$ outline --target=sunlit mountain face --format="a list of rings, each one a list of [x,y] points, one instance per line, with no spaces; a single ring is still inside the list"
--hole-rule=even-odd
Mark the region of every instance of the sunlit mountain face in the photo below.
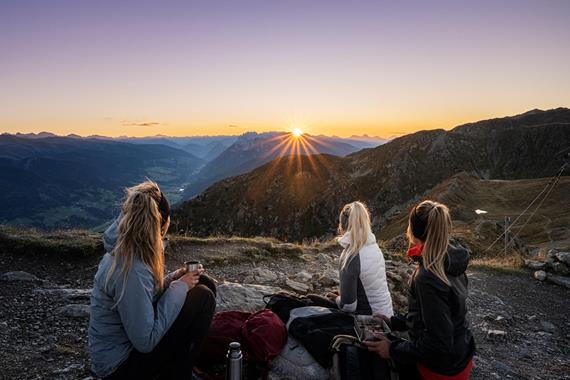
[[[184,198],[189,199],[199,194],[214,183],[225,178],[246,173],[278,157],[297,156],[310,156],[320,154],[328,154],[336,156],[346,156],[364,148],[374,147],[385,141],[368,142],[352,139],[324,136],[314,136],[304,133],[301,129],[297,128],[285,133],[281,132],[261,134],[251,133],[242,135],[235,143],[213,160],[207,163],[185,190]]]

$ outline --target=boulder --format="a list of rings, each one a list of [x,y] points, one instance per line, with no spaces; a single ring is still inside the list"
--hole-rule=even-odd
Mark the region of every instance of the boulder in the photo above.
[[[60,288],[56,289],[36,289],[35,293],[52,297],[56,297],[61,298],[68,300],[89,299],[90,295],[91,295],[92,289],[75,289]]]
[[[534,260],[525,260],[525,265],[530,269],[535,271],[544,270],[546,266],[547,265],[543,262],[538,261]]]
[[[58,313],[64,316],[75,318],[89,318],[90,314],[90,309],[89,305],[75,304],[69,304],[58,309]]]
[[[309,285],[290,279],[286,279],[285,284],[289,287],[297,292],[301,293],[305,293],[309,291],[310,287]]]
[[[557,274],[565,276],[567,276],[570,274],[570,270],[567,265],[561,262],[556,262],[552,264],[552,271]]]
[[[339,271],[335,269],[331,268],[327,268],[321,275],[317,280],[320,286],[327,287],[335,286],[339,285]]]
[[[304,270],[298,273],[294,276],[296,280],[304,282],[307,282],[311,280],[313,276],[313,275],[308,272]]]
[[[570,266],[570,252],[557,252],[555,256],[558,261],[567,265],[568,266]]]
[[[287,343],[279,356],[272,361],[269,374],[267,378],[271,380],[292,379],[320,380],[329,379],[329,371],[318,363],[315,360],[308,352],[303,345],[294,338],[289,336]]]
[[[27,272],[21,271],[14,271],[10,272],[6,272],[0,276],[0,281],[13,282],[33,282],[40,281],[40,279],[34,275]]]
[[[227,282],[223,282],[217,286],[217,306],[216,311],[222,311],[235,310],[252,312],[264,308],[265,304],[263,300],[263,296],[273,294],[282,290],[277,287],[262,285],[246,284],[242,284]]]
[[[543,270],[537,270],[539,271],[535,271],[533,276],[534,276],[535,279],[539,281],[543,281],[546,280],[547,276],[546,272]]]
[[[561,286],[563,286],[570,289],[570,277],[559,276],[555,275],[549,275],[547,278],[549,281]]]
[[[253,281],[257,283],[266,284],[275,284],[276,281],[278,281],[279,275],[274,272],[265,268],[259,267],[257,267],[252,271]]]
[[[547,266],[551,266],[556,260],[556,255],[558,252],[558,251],[554,249],[550,249],[547,254],[545,258],[545,262]]]

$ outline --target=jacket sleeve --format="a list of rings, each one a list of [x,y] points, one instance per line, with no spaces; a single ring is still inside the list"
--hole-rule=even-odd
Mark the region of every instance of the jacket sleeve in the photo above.
[[[117,307],[123,326],[130,341],[136,350],[142,353],[151,352],[176,319],[185,301],[188,290],[188,285],[181,281],[172,281],[169,286],[160,297],[157,303],[153,306],[154,282],[152,274],[146,266],[139,266],[135,264],[127,278],[122,297],[123,285],[122,277],[118,279],[115,295],[115,302],[120,299]]]
[[[438,359],[441,360],[441,354],[446,355],[452,352],[454,343],[454,327],[451,318],[451,313],[448,301],[449,288],[438,280],[430,279],[419,279],[416,283],[416,294],[421,310],[424,327],[423,333],[415,342],[409,341],[396,342],[390,346],[390,356],[397,362],[405,364],[414,363],[418,361],[423,361],[427,362]]]
[[[350,262],[340,273],[340,296],[336,300],[340,310],[352,313],[356,311],[357,305],[357,295],[358,281],[360,274],[360,258],[356,255]]]
[[[380,301],[380,309],[382,314],[388,317],[392,317],[394,314],[393,306],[390,291],[388,286],[386,270],[386,266],[382,251],[380,249],[380,260],[378,260],[379,272],[377,281],[379,281]]]

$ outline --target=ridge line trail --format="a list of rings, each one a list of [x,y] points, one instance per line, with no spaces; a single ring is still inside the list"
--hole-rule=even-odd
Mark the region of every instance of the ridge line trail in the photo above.
[[[468,271],[470,295],[468,301],[469,317],[478,348],[472,379],[570,379],[570,327],[569,310],[570,290],[550,283],[539,283],[532,279],[530,272],[508,273],[470,267]],[[0,379],[83,379],[90,376],[87,349],[87,319],[66,317],[58,313],[58,308],[71,304],[88,304],[88,299],[65,299],[48,292],[54,289],[90,289],[100,257],[56,257],[43,254],[14,254],[0,249],[0,273],[20,270],[30,272],[45,281],[39,282],[1,282],[0,287]],[[209,273],[221,280],[243,282],[245,276],[256,266],[292,275],[308,267],[310,263],[281,254],[260,256],[251,242],[209,243],[175,245],[167,256],[167,267],[171,270],[179,266],[179,262],[192,258],[203,261]],[[487,338],[487,330],[503,330],[507,332],[506,341],[492,341]],[[335,252],[327,250],[327,255],[336,256]],[[311,248],[306,248],[304,254],[311,254]]]

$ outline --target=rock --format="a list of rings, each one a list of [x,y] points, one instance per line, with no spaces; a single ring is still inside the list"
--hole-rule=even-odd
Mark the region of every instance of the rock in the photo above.
[[[556,326],[552,323],[548,321],[541,321],[540,324],[541,330],[550,333],[554,333],[556,330]]]
[[[549,266],[553,264],[556,260],[556,255],[558,252],[558,251],[554,249],[550,249],[547,254],[545,258],[545,262],[547,266]]]
[[[58,313],[65,316],[75,318],[88,318],[90,315],[90,309],[89,305],[75,304],[69,304],[58,309]]]
[[[92,289],[70,289],[62,288],[60,289],[36,289],[34,292],[38,294],[50,296],[63,298],[67,300],[87,299],[91,296]]]
[[[19,281],[22,282],[35,282],[40,280],[39,278],[34,275],[27,272],[21,271],[14,271],[10,272],[6,272],[0,276],[0,281],[15,282]]]
[[[308,272],[304,270],[298,273],[294,276],[297,280],[305,282],[309,281],[312,279],[313,275]]]
[[[317,281],[321,286],[326,287],[335,286],[339,285],[339,271],[335,269],[331,268],[327,268],[317,280]]]
[[[489,330],[487,333],[487,337],[489,340],[498,341],[503,341],[505,340],[507,336],[507,332],[502,330]]]
[[[278,275],[274,272],[265,268],[258,267],[253,270],[252,273],[254,281],[259,283],[266,284],[274,284],[278,279]]]
[[[268,380],[295,379],[321,380],[329,378],[329,370],[321,366],[295,338],[289,336],[287,343],[279,356],[272,361],[270,371],[268,375]]]
[[[568,277],[559,276],[555,275],[549,275],[547,278],[549,281],[561,286],[563,286],[570,289],[570,278]]]
[[[525,265],[530,269],[536,271],[543,270],[546,266],[547,265],[543,262],[538,261],[534,260],[525,260]]]
[[[570,274],[570,270],[564,263],[560,262],[556,262],[552,264],[552,270],[557,274],[561,275],[566,276]]]
[[[281,291],[282,289],[270,286],[249,284],[242,284],[227,282],[223,282],[217,286],[217,306],[216,311],[221,311],[236,310],[252,312],[266,307],[263,301],[263,295],[270,295]]]
[[[533,276],[534,276],[535,279],[539,281],[543,281],[546,280],[547,276],[546,272],[543,270],[537,270],[539,271],[535,271]]]
[[[555,257],[558,261],[567,265],[568,266],[570,266],[570,252],[557,252],[555,255]]]
[[[300,293],[305,293],[310,289],[309,285],[290,279],[287,279],[285,282],[287,286],[288,286],[292,289]]]

